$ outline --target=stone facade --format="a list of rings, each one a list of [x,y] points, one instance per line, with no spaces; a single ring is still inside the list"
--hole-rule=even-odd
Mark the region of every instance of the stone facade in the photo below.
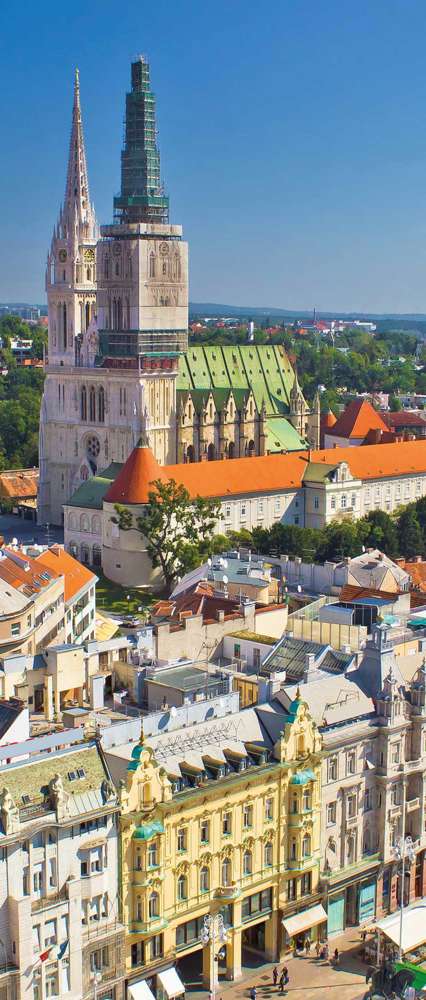
[[[188,249],[180,226],[168,223],[168,200],[160,185],[159,154],[155,137],[155,99],[150,88],[148,63],[141,58],[132,63],[132,88],[126,98],[126,128],[122,162],[122,191],[114,201],[114,224],[102,227],[100,238],[94,211],[90,203],[78,81],[76,77],[65,201],[53,234],[46,274],[49,320],[48,356],[45,363],[46,378],[40,418],[40,476],[38,500],[38,522],[62,523],[63,508],[80,484],[114,463],[123,463],[142,434],[148,442],[160,464],[260,455],[273,451],[289,451],[319,444],[320,419],[318,394],[310,411],[283,348],[247,344],[242,348],[217,348],[218,364],[214,363],[215,351],[197,346],[188,350]]]

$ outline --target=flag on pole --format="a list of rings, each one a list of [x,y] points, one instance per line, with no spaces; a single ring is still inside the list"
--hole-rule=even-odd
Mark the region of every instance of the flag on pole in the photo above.
[[[58,946],[52,946],[39,954],[38,959],[42,963],[49,958],[52,960],[59,960],[63,958],[67,949],[69,944],[68,938],[67,940]]]
[[[39,961],[42,962],[46,961],[52,951],[52,947],[51,947],[46,950],[40,953],[39,957]]]

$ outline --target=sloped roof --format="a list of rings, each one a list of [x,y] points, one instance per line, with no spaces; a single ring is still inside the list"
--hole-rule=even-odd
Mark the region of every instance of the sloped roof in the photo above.
[[[321,429],[325,431],[325,430],[330,429],[336,425],[337,419],[333,412],[329,409],[326,413],[322,413],[320,419],[320,423]]]
[[[426,592],[426,561],[419,561],[409,562],[407,561],[403,563],[402,568],[410,575],[413,586],[423,592]]]
[[[259,412],[264,401],[268,414],[288,412],[290,391],[294,381],[294,371],[283,345],[257,345],[253,344],[221,346],[222,345],[189,345],[188,351],[180,357],[177,390],[218,389],[252,390]]]
[[[64,576],[64,592],[65,602],[69,601],[87,585],[94,584],[97,579],[96,575],[84,565],[67,552],[60,545],[55,544],[48,549],[37,556],[35,561],[41,566],[53,571],[56,573]]]
[[[407,427],[419,427],[424,428],[426,424],[426,420],[424,412],[404,411],[405,410],[397,412],[384,412],[382,415],[384,420],[388,427],[398,429]]]
[[[173,479],[186,487],[191,497],[201,496],[213,498],[265,493],[301,487],[309,459],[309,453],[305,451],[218,461],[159,466],[148,446],[139,446],[134,449],[114,483],[105,495],[105,501],[116,503],[142,504],[147,502],[150,485],[155,479],[169,480]],[[332,448],[311,452],[310,456],[312,463],[323,463],[331,469],[343,461],[347,463],[354,478],[367,481],[385,477],[399,477],[405,474],[426,472],[426,438],[409,442],[367,446],[363,447]]]
[[[266,421],[266,447],[268,452],[287,451],[295,451],[300,450],[303,446],[303,440],[290,422],[283,417],[269,417]]]
[[[16,550],[3,547],[0,554],[0,578],[11,587],[30,598],[39,593],[54,580],[60,577],[61,573],[41,566],[35,559]]]
[[[92,478],[82,483],[67,502],[67,505],[74,506],[86,509],[93,509],[102,510],[103,501],[105,494],[118,475],[122,468],[122,463],[111,463],[108,468]]]
[[[0,474],[0,496],[11,499],[35,498],[37,496],[39,473],[38,469],[35,468],[26,470],[18,470],[6,471]]]
[[[370,429],[378,429],[384,431],[388,431],[388,427],[380,415],[367,400],[358,398],[354,400],[347,406],[345,410],[339,417],[333,427],[333,435],[346,438],[364,438]]]
[[[219,611],[224,611],[225,618],[239,616],[239,600],[216,594],[213,586],[205,581],[200,581],[191,589],[185,591],[174,598],[167,600],[161,600],[154,604],[151,610],[152,617],[158,619],[168,619],[179,622],[182,614],[187,617],[194,615],[202,615],[204,623],[215,620]]]

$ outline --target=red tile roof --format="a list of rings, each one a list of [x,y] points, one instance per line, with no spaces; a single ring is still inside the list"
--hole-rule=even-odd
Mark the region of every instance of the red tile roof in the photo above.
[[[389,412],[383,413],[383,419],[387,425],[389,427],[397,429],[408,427],[420,427],[424,428],[426,424],[425,416],[419,413],[413,412],[402,411],[398,412]]]
[[[67,602],[83,589],[86,584],[95,584],[96,578],[94,573],[67,552],[60,546],[55,544],[35,558],[35,562],[49,571],[54,571],[55,575],[63,575],[64,579],[64,592],[65,602]]]
[[[165,481],[172,479],[186,487],[191,497],[201,496],[213,498],[275,492],[285,489],[294,490],[301,488],[308,461],[334,466],[343,461],[347,462],[353,476],[362,480],[422,473],[426,473],[426,439],[412,441],[370,445],[363,447],[330,448],[312,452],[304,451],[247,458],[165,466],[159,466],[149,448],[140,445],[135,448],[105,496],[106,503],[141,504],[148,502],[148,492],[152,481],[159,478]]]
[[[0,578],[16,590],[29,596],[39,593],[56,579],[60,577],[61,573],[39,565],[37,560],[17,550],[5,547],[1,548],[0,566]]]
[[[202,615],[204,624],[217,620],[217,613],[224,610],[225,620],[242,617],[238,600],[215,593],[213,586],[206,581],[200,581],[187,591],[170,600],[161,600],[152,607],[151,612],[153,618],[163,618],[177,623],[193,615]]]
[[[28,499],[37,497],[39,469],[30,469],[28,470],[16,470],[6,471],[0,474],[0,496],[11,499]]]
[[[349,439],[354,438],[359,438],[363,439],[370,429],[379,429],[384,431],[388,431],[388,427],[380,415],[366,399],[354,399],[339,417],[333,428],[333,435]]]

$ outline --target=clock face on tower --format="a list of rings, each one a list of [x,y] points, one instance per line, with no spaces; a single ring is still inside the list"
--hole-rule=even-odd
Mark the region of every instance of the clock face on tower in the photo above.
[[[162,256],[168,255],[169,251],[169,247],[167,242],[162,242],[159,247],[159,251]]]
[[[65,249],[61,249],[60,251],[59,249],[59,259],[61,263],[64,263],[66,261],[67,257],[67,252]]]

